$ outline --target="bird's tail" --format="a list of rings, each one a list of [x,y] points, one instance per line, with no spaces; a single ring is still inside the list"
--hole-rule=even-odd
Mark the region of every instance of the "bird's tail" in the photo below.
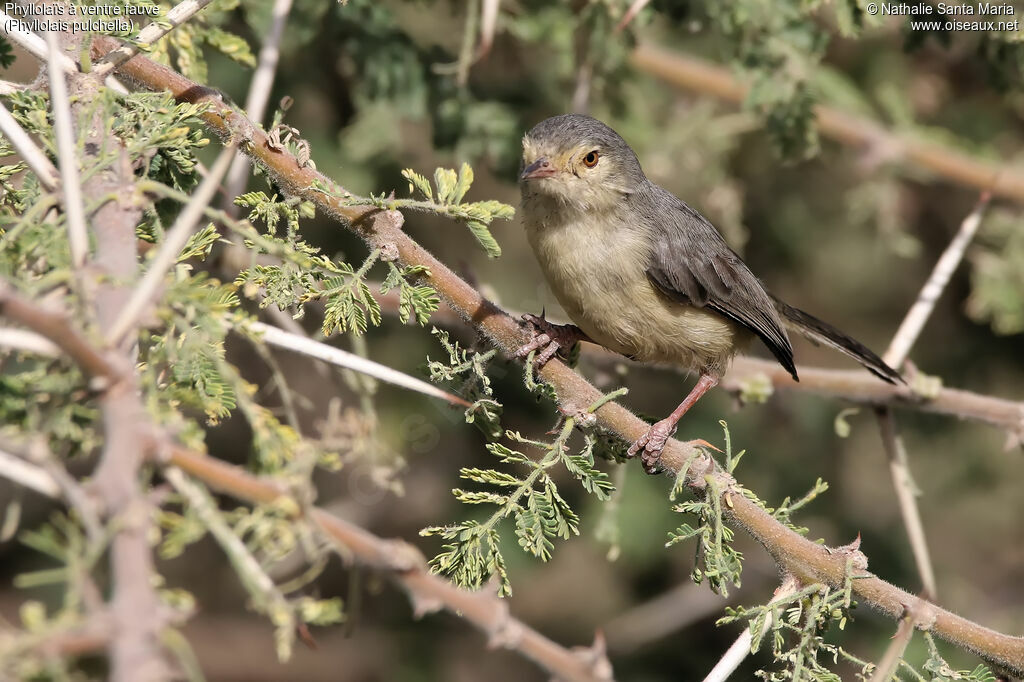
[[[813,342],[827,346],[855,360],[876,376],[889,383],[906,383],[901,375],[867,347],[828,324],[801,310],[775,299],[776,308],[787,326]]]

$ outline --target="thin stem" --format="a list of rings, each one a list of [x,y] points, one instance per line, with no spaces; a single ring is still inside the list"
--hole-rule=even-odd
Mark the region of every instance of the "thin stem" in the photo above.
[[[753,640],[749,627],[745,627],[737,638],[705,678],[703,682],[725,682],[746,658],[750,655],[750,651]],[[772,621],[772,616],[770,612],[766,624],[766,628],[770,628]]]
[[[57,169],[35,143],[24,129],[18,123],[4,105],[0,102],[0,130],[36,175],[41,185],[46,189],[52,191],[57,189],[60,175]]]
[[[914,633],[913,619],[908,615],[900,619],[897,630],[872,676],[868,682],[890,682],[902,662],[902,657]]]
[[[121,370],[116,364],[101,353],[72,325],[65,314],[39,305],[23,297],[10,286],[6,281],[0,280],[0,314],[21,324],[45,338],[58,347],[80,366],[87,375],[109,381],[115,380],[122,374]]]
[[[981,191],[991,190],[994,195],[1008,198],[1024,204],[1024,173],[1007,165],[992,164],[951,148],[888,131],[874,120],[857,117],[834,107],[819,105],[814,110],[818,128],[823,135],[855,148],[884,148],[888,158],[905,165],[921,168],[952,182]],[[738,104],[747,98],[748,86],[740,82],[727,68],[687,55],[641,44],[631,54],[631,63],[637,69],[657,77],[675,86],[706,94]]]
[[[614,32],[618,33],[625,29],[640,12],[649,4],[650,0],[634,0],[629,7],[626,12],[615,27]]]
[[[173,487],[187,500],[189,505],[220,546],[237,572],[244,586],[259,608],[270,616],[278,628],[284,627],[291,631],[295,626],[292,609],[284,596],[264,569],[224,518],[208,491],[192,480],[179,468],[171,466],[164,469],[164,474]],[[280,622],[283,616],[287,624]]]
[[[107,342],[114,347],[119,346],[124,337],[134,326],[137,320],[156,294],[170,268],[194,231],[199,221],[214,195],[235,154],[235,145],[230,145],[221,152],[213,167],[165,235],[159,251],[152,261],[148,270],[107,332]]]
[[[905,361],[910,351],[934,309],[935,305],[962,259],[967,247],[973,239],[981,223],[982,217],[991,197],[987,191],[982,194],[973,210],[962,222],[958,231],[937,262],[914,303],[904,318],[882,358],[892,367],[897,367]]]
[[[388,367],[346,351],[264,323],[254,321],[247,324],[250,329],[260,335],[267,344],[312,357],[327,363],[352,370],[378,379],[382,381],[446,401],[453,405],[464,407],[471,407],[469,402],[423,381],[407,375]]]
[[[981,219],[990,197],[988,192],[982,194],[975,208],[962,222],[959,230],[941,256],[893,338],[883,357],[890,366],[898,366],[903,363],[931,314],[937,301],[948,283],[980,225]],[[898,431],[892,410],[884,407],[876,412],[895,490],[904,524],[926,596],[932,599],[937,598],[937,583],[916,498],[919,494],[911,473],[906,447]]]
[[[89,244],[74,133],[71,120],[71,110],[64,73],[61,67],[59,58],[61,54],[55,33],[48,31],[46,35],[48,68],[51,93],[51,106],[54,117],[54,128],[58,152],[58,160],[64,197],[64,206],[73,268],[79,272],[84,265],[88,254]]]
[[[916,499],[918,492],[911,475],[906,448],[897,431],[895,420],[890,410],[884,408],[877,410],[877,415],[882,439],[890,466],[890,471],[901,514],[922,583],[926,598],[933,599],[937,597],[937,586],[923,525]]]
[[[60,354],[60,350],[55,344],[45,337],[30,331],[11,328],[0,328],[0,347],[52,357]]]
[[[142,46],[148,47],[188,20],[213,0],[184,0],[169,11],[162,21],[150,23],[139,33],[134,42],[138,44],[125,45],[109,53],[95,66],[94,71],[98,76],[106,76],[123,63],[139,53]]]
[[[28,462],[12,454],[0,450],[0,476],[43,495],[53,498],[61,498],[61,487],[54,477],[42,467]]]
[[[746,658],[750,655],[753,642],[753,636],[748,625],[741,633],[705,678],[703,682],[725,682]],[[800,584],[792,575],[787,575],[775,593],[771,601],[764,607],[767,613],[766,619],[760,633],[761,639],[772,630],[775,617],[774,605],[787,602],[796,594]],[[815,586],[809,586],[805,591],[814,590]],[[795,674],[793,679],[799,679]]]
[[[259,54],[257,66],[251,81],[245,105],[247,115],[253,122],[262,122],[272,88],[280,54],[280,41],[294,0],[275,0],[272,12],[272,21],[270,29],[263,43]],[[228,174],[226,182],[227,191],[226,195],[229,199],[242,194],[249,173],[250,163],[246,155],[237,155]],[[238,209],[233,205],[226,208],[230,211]]]
[[[482,5],[480,23],[480,40],[477,52],[477,60],[481,59],[490,52],[493,42],[497,20],[500,0],[481,0]]]

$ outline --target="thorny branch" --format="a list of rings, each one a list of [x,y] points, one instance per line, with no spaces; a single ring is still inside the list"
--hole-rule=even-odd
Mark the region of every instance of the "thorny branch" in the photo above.
[[[528,340],[526,333],[519,324],[401,231],[403,219],[400,213],[344,203],[345,191],[334,182],[310,168],[300,165],[295,157],[268,144],[267,136],[243,115],[223,102],[215,92],[144,58],[137,57],[125,63],[120,71],[138,86],[169,91],[178,99],[191,102],[202,101],[210,106],[203,118],[219,135],[243,140],[243,150],[266,168],[284,190],[311,201],[362,237],[373,248],[392,249],[403,264],[426,266],[423,281],[433,286],[452,308],[508,355]],[[731,522],[744,528],[768,551],[782,570],[807,583],[818,582],[836,586],[844,584],[847,568],[846,558],[789,530],[752,501],[733,490],[730,477],[712,459],[691,445],[670,439],[661,461],[666,470],[677,473],[690,460],[688,484],[697,489],[706,485],[706,477],[715,477],[721,490],[722,506]],[[954,643],[1016,673],[1024,673],[1024,638],[1009,636],[984,627],[896,587],[864,570],[852,584],[856,598],[895,619],[911,609],[916,627],[929,630]],[[554,359],[541,370],[541,377],[554,387],[562,404],[591,404],[602,396],[598,390],[564,364]],[[608,402],[595,412],[598,422],[627,441],[636,440],[649,426],[616,402]],[[118,45],[113,39],[97,38],[92,45],[97,57]],[[330,193],[314,190],[315,185],[332,189]],[[200,473],[190,472],[206,481]]]
[[[981,191],[991,191],[993,195],[1024,203],[1024,174],[1014,169],[986,162],[959,151],[933,143],[893,133],[874,121],[849,114],[834,107],[820,105],[814,108],[818,127],[822,134],[854,148],[884,149],[888,158],[927,170],[947,180]],[[732,103],[741,103],[747,96],[748,89],[724,67],[690,56],[642,44],[631,54],[631,63],[637,69],[655,76],[675,86],[707,94]]]
[[[740,394],[749,383],[764,382],[773,390],[800,391],[870,406],[889,406],[949,416],[988,424],[1007,433],[1007,450],[1024,442],[1024,403],[953,388],[940,387],[933,391],[921,392],[910,386],[884,383],[862,370],[842,370],[798,365],[799,382],[793,380],[790,374],[775,361],[746,356],[737,356],[719,386],[732,393]],[[613,364],[629,361],[619,355],[584,341],[581,351],[593,362]],[[442,307],[430,318],[438,325],[463,325],[467,322],[459,313],[448,307]],[[398,313],[398,293],[388,293],[378,298],[382,311]],[[510,309],[509,314],[515,319],[520,315]]]

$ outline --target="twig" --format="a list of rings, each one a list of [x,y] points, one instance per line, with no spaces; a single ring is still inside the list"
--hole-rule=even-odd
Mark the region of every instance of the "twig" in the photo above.
[[[255,122],[262,122],[270,95],[280,55],[280,41],[294,0],[275,0],[272,12],[272,21],[270,29],[260,49],[257,66],[250,83],[245,106],[248,118]],[[237,155],[228,174],[226,182],[226,195],[229,201],[243,192],[249,173],[250,164],[247,155]],[[238,210],[232,203],[228,210]]]
[[[133,41],[137,44],[125,45],[109,53],[96,65],[94,72],[99,76],[106,76],[120,65],[140,52],[143,46],[149,46],[162,38],[171,31],[187,21],[195,14],[213,0],[184,0],[169,11],[162,21],[149,23]]]
[[[979,226],[990,196],[986,191],[969,215],[963,220],[959,230],[943,253],[897,331],[883,357],[888,364],[895,367],[903,363],[918,337]],[[890,408],[881,408],[876,411],[882,438],[903,521],[919,573],[925,595],[932,599],[937,598],[937,583],[916,498],[920,494],[913,481],[905,445],[897,429],[895,419]]]
[[[749,628],[744,628],[736,639],[704,679],[703,682],[725,682],[739,666],[750,654],[753,637]],[[766,629],[771,627],[773,620],[770,613],[766,623]]]
[[[853,147],[883,146],[896,160],[925,169],[949,181],[981,191],[991,190],[993,194],[1024,203],[1024,173],[1010,167],[996,165],[970,156],[962,152],[888,131],[875,121],[854,116],[830,106],[820,105],[814,109],[819,131],[826,136]],[[748,88],[734,77],[728,69],[697,58],[642,44],[630,56],[634,67],[679,87],[704,93],[734,103],[742,103],[747,96]]]
[[[626,12],[614,28],[614,33],[619,33],[625,29],[647,4],[649,4],[650,0],[633,0]]]
[[[108,383],[120,377],[122,372],[115,363],[97,350],[70,322],[66,314],[58,312],[28,300],[15,291],[7,281],[0,280],[0,314],[20,323],[40,335],[59,348],[76,362],[89,377],[103,379]]]
[[[147,272],[107,331],[107,343],[114,348],[120,345],[125,335],[131,330],[162,284],[167,272],[194,231],[200,219],[216,192],[235,154],[235,145],[229,145],[220,154],[210,172],[200,185],[166,234],[158,252],[151,262]]]
[[[0,130],[36,175],[42,186],[48,190],[53,191],[58,187],[60,174],[57,169],[13,117],[4,105],[0,102]]]
[[[71,120],[71,111],[65,79],[59,60],[61,53],[55,32],[49,30],[46,34],[48,70],[51,94],[51,107],[54,118],[54,129],[57,147],[72,266],[79,275],[88,254],[89,244],[76,151],[75,137]]]
[[[444,400],[450,404],[465,407],[472,406],[469,402],[423,381],[357,355],[278,328],[264,323],[253,321],[248,326],[253,330],[262,335],[264,341],[268,344],[306,355],[337,366],[346,368],[419,393]]]
[[[798,391],[873,406],[889,405],[903,409],[939,414],[985,423],[1007,431],[1014,443],[1024,438],[1024,403],[953,388],[940,388],[934,395],[924,396],[909,387],[888,384],[861,370],[839,370],[801,365],[797,368],[800,381],[796,382],[776,361],[744,356],[738,356],[719,385],[730,392],[739,392],[749,381],[767,381],[774,390]],[[605,364],[631,362],[625,358],[593,344],[582,343],[582,353],[593,362]],[[465,318],[448,306],[443,306],[431,316],[431,321],[440,326],[467,325]],[[397,315],[399,308],[398,292],[390,292],[378,298],[382,311]],[[521,316],[517,311],[509,310],[511,316],[517,319]],[[674,371],[681,371],[676,367],[665,367]]]
[[[27,442],[16,442],[0,437],[0,448],[17,454],[6,453],[6,457],[14,457],[22,464],[38,469],[41,476],[46,476],[56,487],[56,492],[35,487],[28,482],[19,481],[24,485],[50,497],[62,499],[79,513],[80,519],[90,540],[98,547],[105,542],[104,532],[97,506],[78,482],[74,479],[45,445],[45,439],[34,439]],[[14,480],[13,476],[6,476]]]
[[[962,259],[967,247],[973,239],[981,223],[982,217],[991,197],[987,191],[982,194],[973,210],[962,222],[958,231],[937,262],[914,303],[904,318],[882,358],[892,367],[897,367],[904,362],[930,316],[937,302]]]
[[[897,630],[873,674],[869,682],[890,682],[899,666],[902,657],[912,637],[914,630],[914,621],[910,615],[906,614],[899,621]]]
[[[796,383],[776,361],[738,356],[720,385],[730,391],[739,391],[746,382],[759,379],[767,380],[775,389],[802,391],[868,405],[889,406],[951,416],[983,422],[1005,430],[1017,438],[1024,437],[1024,403],[951,388],[941,388],[934,397],[921,396],[908,387],[887,384],[861,370],[837,370],[802,366],[798,368],[800,381]]]
[[[515,320],[486,299],[402,231],[402,215],[393,211],[382,211],[374,207],[345,205],[343,191],[336,183],[312,169],[300,165],[292,154],[272,150],[264,134],[215,96],[173,70],[138,57],[121,68],[141,86],[170,91],[178,100],[208,103],[203,119],[223,136],[228,134],[226,121],[231,120],[236,134],[240,128],[252,136],[246,152],[261,163],[284,191],[314,202],[321,210],[343,222],[375,248],[396,249],[400,263],[426,267],[422,280],[433,287],[448,304],[500,349],[509,354],[527,342],[527,334]],[[858,600],[896,618],[902,615],[907,604],[914,605],[918,624],[930,626],[937,635],[1018,673],[1024,672],[1024,639],[998,633],[927,602],[866,572],[852,583]],[[724,477],[720,489],[730,498],[722,503],[732,522],[746,529],[768,551],[782,568],[804,582],[821,582],[840,587],[846,579],[847,559],[791,531],[745,496],[735,493]],[[551,360],[539,374],[554,387],[559,398],[575,405],[595,403],[603,394],[559,360]],[[698,485],[719,469],[713,461],[701,455],[694,445],[669,440],[662,458],[663,467],[677,474],[689,460],[692,482]],[[617,403],[609,401],[594,413],[600,425],[627,441],[634,441],[646,432],[650,426]],[[100,54],[113,43],[99,35],[93,41],[94,52]],[[330,193],[313,189],[314,185],[329,188]]]
[[[734,642],[705,678],[703,682],[725,682],[745,659],[750,655],[753,642],[753,636],[749,627],[745,627]],[[772,630],[775,616],[774,610],[770,608],[772,604],[784,600],[795,593],[800,586],[799,581],[793,576],[787,574],[768,605],[767,617],[761,630],[761,638]]]
[[[258,608],[269,616],[276,628],[292,631],[296,625],[292,608],[274,582],[236,533],[228,524],[208,492],[183,473],[181,469],[172,466],[164,468],[164,475],[177,491],[184,497],[225,553]]]
[[[465,87],[468,82],[470,70],[476,59],[474,51],[474,36],[479,22],[480,4],[474,0],[470,0],[466,4],[466,15],[462,44],[456,66],[456,83],[461,87]]]
[[[0,347],[20,351],[24,351],[46,356],[56,356],[60,351],[59,347],[48,339],[31,331],[9,328],[0,328]]]
[[[401,541],[382,539],[319,508],[307,511],[309,519],[342,548],[340,554],[363,565],[384,571],[406,589],[419,616],[442,607],[468,620],[492,637],[492,644],[518,650],[562,680],[593,680],[612,679],[595,674],[583,657],[558,645],[511,616],[506,602],[490,591],[469,592],[456,587],[444,579],[430,573],[422,556],[413,546]],[[274,481],[258,478],[233,465],[172,445],[169,451],[169,462],[217,490],[253,503],[280,502],[288,493]]]
[[[898,434],[891,409],[881,408],[876,411],[882,439],[889,463],[892,478],[901,514],[921,581],[924,594],[928,599],[935,599],[937,595],[937,585],[919,509],[916,500],[919,493],[912,479],[906,449],[902,439]]]
[[[492,48],[500,2],[500,0],[480,0],[482,5],[480,24],[480,40],[477,52],[477,60],[481,59],[488,54]]]
[[[51,474],[41,467],[26,461],[19,457],[0,450],[0,475],[24,487],[51,498],[59,498],[62,492],[61,487]]]

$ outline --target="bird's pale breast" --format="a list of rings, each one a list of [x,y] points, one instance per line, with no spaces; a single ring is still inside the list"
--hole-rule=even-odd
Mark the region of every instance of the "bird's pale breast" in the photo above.
[[[577,218],[555,221],[552,214],[539,211],[535,208],[523,211],[528,238],[551,289],[571,320],[596,342],[612,350],[642,361],[671,363],[699,370],[723,371],[739,342],[747,336],[737,325],[715,313],[671,300],[655,289],[646,276],[652,236],[642,226],[622,224],[614,214],[600,216],[570,212]]]

